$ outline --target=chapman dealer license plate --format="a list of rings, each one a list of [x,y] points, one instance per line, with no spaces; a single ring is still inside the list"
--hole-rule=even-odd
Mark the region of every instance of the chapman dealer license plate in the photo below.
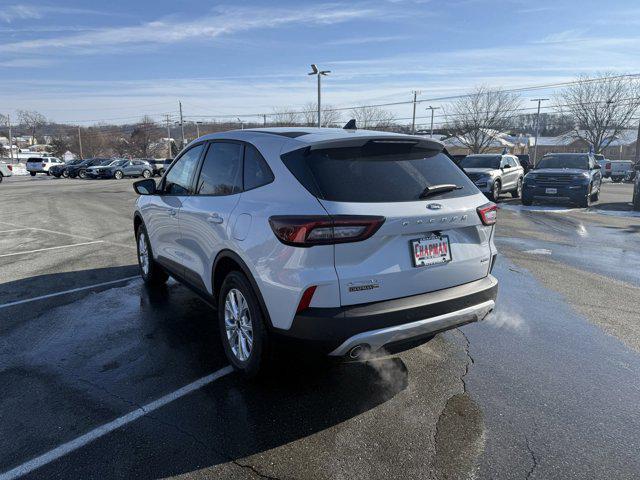
[[[451,261],[451,257],[449,237],[445,235],[436,235],[411,241],[411,246],[413,257],[413,262],[415,267],[427,266],[447,263]]]

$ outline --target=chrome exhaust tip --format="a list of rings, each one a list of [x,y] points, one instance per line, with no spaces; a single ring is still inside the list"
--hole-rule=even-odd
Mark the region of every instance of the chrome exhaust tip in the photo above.
[[[349,351],[348,356],[352,359],[357,359],[364,353],[365,349],[364,345],[358,345],[354,347]]]

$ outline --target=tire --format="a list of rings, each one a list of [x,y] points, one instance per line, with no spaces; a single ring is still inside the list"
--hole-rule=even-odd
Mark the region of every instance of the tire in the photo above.
[[[65,169],[62,173],[62,176],[65,178],[69,178],[69,172],[66,170]]]
[[[599,191],[591,195],[591,202],[598,202],[599,200],[599,193],[600,193]]]
[[[522,197],[522,201],[521,199],[522,205],[527,206],[531,206],[533,202],[532,203],[532,199],[528,198]]]
[[[51,175],[50,171],[47,171],[46,174],[47,176],[51,176]]]
[[[33,178],[34,177],[36,176],[36,172],[30,172],[30,174]]]
[[[589,186],[589,187],[588,191],[586,195],[582,200],[578,202],[578,206],[581,208],[588,208],[591,204],[591,199],[592,195],[591,192],[592,186]]]
[[[621,183],[622,179],[623,178],[615,177],[611,177],[613,183]]]
[[[231,271],[223,281],[218,298],[218,320],[221,338],[227,358],[233,367],[249,377],[254,377],[265,371],[269,361],[270,341],[263,314],[252,286],[244,274],[238,271]],[[234,300],[237,307],[233,308]]]
[[[82,179],[86,179],[87,176],[86,171],[87,170],[80,170],[78,173],[78,177]]]
[[[0,171],[0,183],[2,183],[4,176]]]
[[[153,174],[152,173],[150,170],[143,170],[142,175],[145,179],[152,177]]]
[[[114,178],[117,180],[121,180],[124,176],[123,172],[119,170],[118,170],[114,172]]]
[[[491,187],[491,191],[487,194],[487,196],[491,201],[496,202],[498,201],[500,194],[501,188],[501,184],[499,180],[495,180],[497,181],[494,181]]]
[[[517,181],[517,185],[516,190],[510,192],[511,196],[514,198],[520,198],[522,194],[523,183],[523,179],[521,178]]]
[[[146,285],[154,287],[164,285],[168,279],[167,273],[154,261],[151,247],[146,229],[142,223],[138,228],[136,234],[136,240],[138,264],[141,276]]]

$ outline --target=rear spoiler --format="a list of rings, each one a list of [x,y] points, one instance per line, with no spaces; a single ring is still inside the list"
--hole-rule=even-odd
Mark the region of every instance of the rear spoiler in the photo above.
[[[408,135],[360,135],[349,138],[338,138],[314,143],[308,147],[310,151],[323,149],[353,147],[360,147],[370,143],[396,143],[413,144],[422,148],[439,152],[444,149],[444,145],[437,141],[421,137]]]

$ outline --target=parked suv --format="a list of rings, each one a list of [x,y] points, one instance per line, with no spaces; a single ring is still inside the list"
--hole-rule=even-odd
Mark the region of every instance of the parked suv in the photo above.
[[[366,350],[376,351],[383,347],[406,348],[408,342],[423,342],[438,332],[482,319],[493,309],[498,281],[490,274],[496,254],[493,238],[497,210],[442,150],[443,144],[419,137],[360,130],[301,128],[273,128],[225,132],[204,136],[191,143],[172,164],[157,186],[153,178],[134,182],[138,198],[133,219],[141,274],[147,285],[163,284],[171,274],[217,305],[217,317],[225,352],[232,365],[250,375],[257,373],[277,341],[285,339],[317,348],[332,356],[357,358]]]
[[[13,168],[11,164],[8,164],[4,162],[0,161],[0,183],[1,183],[4,177],[8,177],[13,175]]]
[[[463,159],[460,164],[469,177],[481,191],[485,193],[490,200],[497,201],[501,193],[508,192],[515,198],[520,197],[522,189],[522,183],[525,172],[518,159],[515,155],[497,154],[472,154]]]
[[[525,176],[522,200],[523,205],[531,205],[534,201],[553,202],[568,202],[583,207],[587,207],[593,202],[598,201],[602,179],[601,169],[592,153],[551,153],[543,156],[534,169]]]
[[[29,175],[34,176],[38,173],[44,173],[50,176],[50,171],[49,171],[52,166],[62,165],[63,161],[55,157],[44,156],[42,157],[32,157],[27,159],[26,170],[31,174]]]

